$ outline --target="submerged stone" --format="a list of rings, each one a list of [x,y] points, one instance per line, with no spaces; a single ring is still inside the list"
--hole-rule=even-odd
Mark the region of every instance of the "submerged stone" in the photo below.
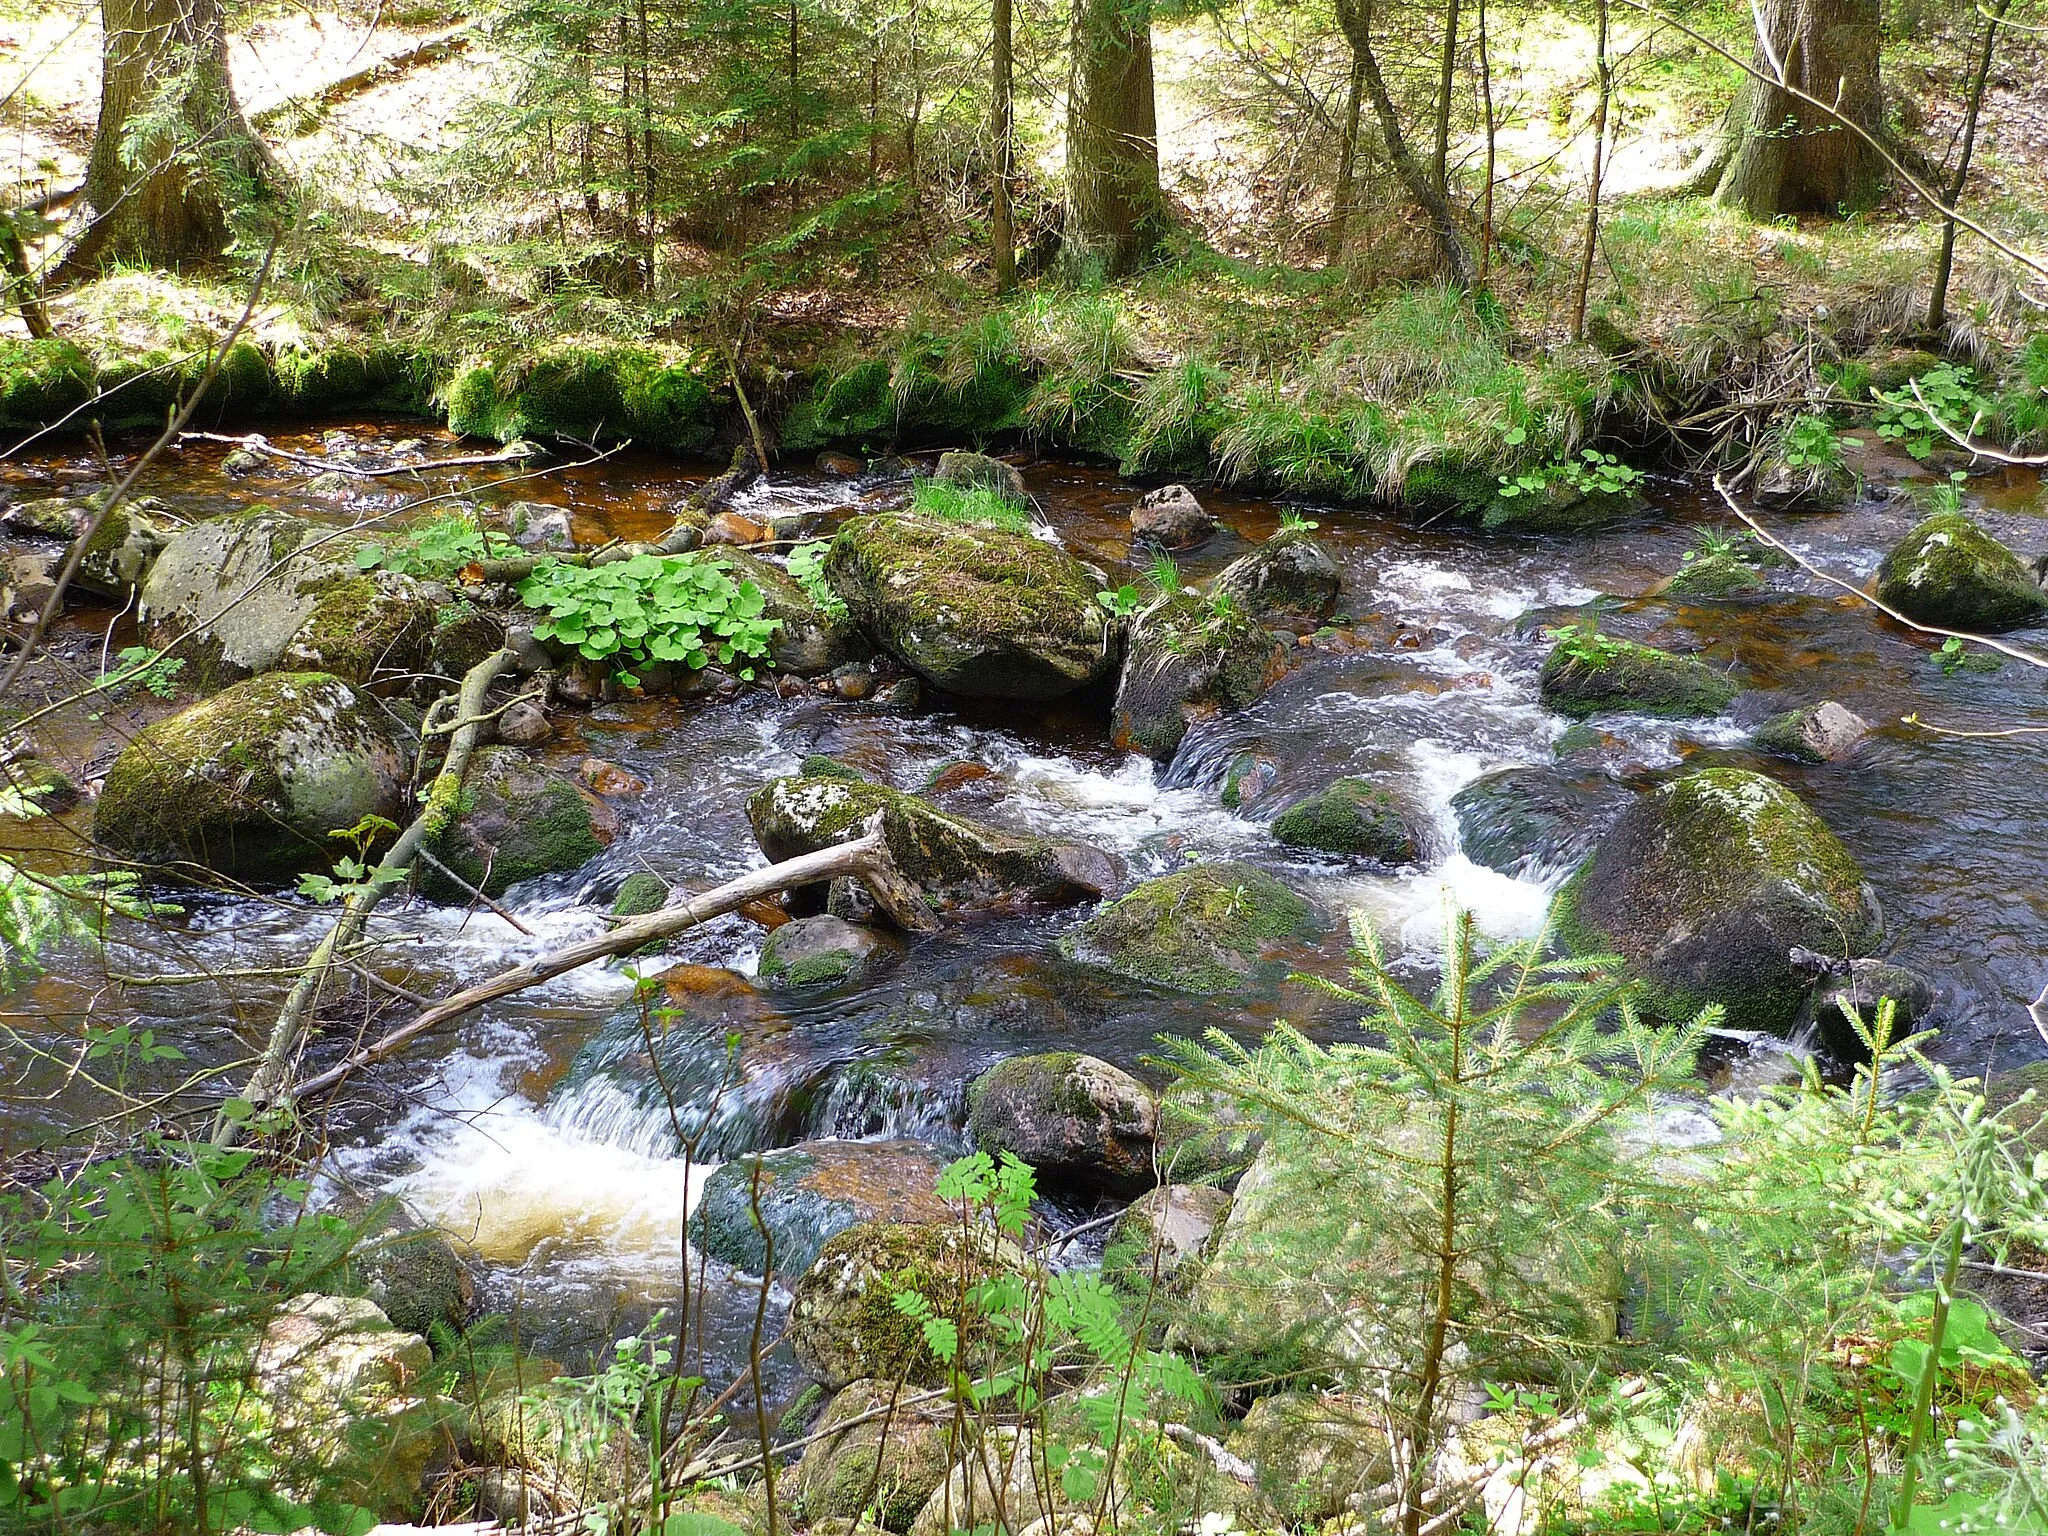
[[[1112,714],[1111,738],[1125,750],[1141,751],[1159,761],[1170,761],[1192,722],[1249,704],[1284,674],[1287,654],[1284,644],[1234,604],[1219,607],[1193,594],[1180,593],[1150,607],[1134,621]]]
[[[1851,958],[1870,953],[1882,935],[1878,903],[1854,857],[1820,818],[1792,792],[1763,775],[1735,768],[1711,768],[1670,781],[1631,804],[1555,899],[1556,932],[1574,953],[1617,953],[1644,987],[1644,1009],[1659,1018],[1683,1020],[1711,1002],[1723,1004],[1729,1027],[1784,1033],[1794,1025],[1813,978],[1793,958],[1795,948]]]
[[[1417,840],[1404,815],[1391,796],[1364,778],[1346,777],[1288,807],[1273,823],[1274,838],[1285,846],[1341,854],[1361,855],[1389,864],[1413,863],[1417,856]]]
[[[1242,986],[1263,963],[1268,945],[1313,934],[1319,925],[1308,902],[1271,875],[1246,863],[1201,864],[1138,886],[1121,899],[1101,909],[1061,942],[1065,954],[1132,978],[1188,992],[1222,992]]]
[[[1128,1194],[1156,1183],[1152,1167],[1158,1108],[1151,1091],[1129,1074],[1101,1059],[1069,1051],[1012,1057],[981,1074],[969,1088],[968,1140],[980,1151],[1012,1153],[1036,1169],[1044,1182]]]
[[[1450,808],[1457,821],[1461,848],[1474,863],[1510,875],[1567,868],[1581,860],[1626,804],[1628,792],[1603,776],[1589,784],[1547,768],[1526,766],[1504,769],[1480,778],[1453,795]]]
[[[761,1274],[771,1263],[775,1274],[792,1279],[806,1273],[829,1238],[864,1221],[942,1225],[959,1217],[934,1191],[945,1162],[933,1147],[916,1140],[861,1142],[822,1140],[732,1159],[709,1174],[691,1223],[690,1240],[708,1254],[748,1274]]]
[[[1916,622],[1974,633],[1997,633],[2036,623],[2048,616],[2048,596],[2021,558],[1960,511],[1943,511],[1925,518],[1887,555],[1878,572],[1876,590],[1878,598]]]

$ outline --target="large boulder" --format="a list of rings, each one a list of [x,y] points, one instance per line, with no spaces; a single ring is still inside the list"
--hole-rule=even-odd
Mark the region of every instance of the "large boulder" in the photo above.
[[[1710,768],[1670,781],[1632,803],[1559,893],[1554,906],[1557,936],[1578,953],[1617,953],[1643,985],[1645,1010],[1668,1019],[1684,1019],[1711,1002],[1724,1005],[1730,1027],[1784,1032],[1794,1024],[1813,978],[1792,955],[1795,948],[1850,958],[1871,953],[1882,935],[1878,903],[1853,856],[1821,819],[1792,792],[1763,775],[1735,768]]]
[[[1581,632],[1560,638],[1544,664],[1539,682],[1543,702],[1567,716],[1583,717],[1605,711],[1623,711],[1675,718],[1719,715],[1740,690],[1737,685],[1707,663],[1615,637]]]
[[[761,616],[779,623],[769,642],[769,657],[777,671],[805,677],[825,674],[846,663],[871,656],[873,648],[845,612],[828,613],[786,572],[755,555],[731,548],[719,548],[706,553],[705,561],[726,571],[737,583],[753,582],[765,599]]]
[[[792,1279],[805,1273],[829,1238],[862,1222],[881,1221],[908,1224],[945,1223],[958,1217],[934,1192],[945,1162],[931,1145],[918,1141],[848,1142],[827,1140],[736,1158],[715,1169],[707,1178],[690,1227],[691,1241],[706,1253],[749,1274],[760,1274],[771,1261],[776,1274]]]
[[[925,900],[940,910],[1068,904],[1102,895],[1122,882],[1122,869],[1112,857],[1086,844],[1045,837],[1008,833],[941,811],[916,796],[855,778],[798,775],[774,780],[750,797],[746,807],[758,844],[771,861],[785,860],[858,838],[868,820],[878,814],[896,870],[916,886]]]
[[[1175,1184],[1151,1189],[1129,1206],[1111,1229],[1101,1264],[1105,1279],[1131,1293],[1144,1294],[1156,1283],[1171,1294],[1188,1276],[1227,1211],[1231,1196],[1221,1189],[1210,1185]]]
[[[446,1237],[430,1229],[388,1234],[362,1257],[367,1295],[398,1330],[433,1340],[439,1330],[460,1331],[466,1324],[476,1296],[473,1274]]]
[[[1208,540],[1218,531],[1218,522],[1200,503],[1189,487],[1176,483],[1159,488],[1142,496],[1129,512],[1130,527],[1136,539],[1163,549],[1175,551],[1192,549]]]
[[[795,1475],[795,1492],[805,1518],[813,1523],[828,1519],[858,1520],[868,1515],[886,1531],[905,1532],[952,1466],[952,1405],[921,1401],[895,1384],[866,1379],[848,1384],[827,1405]]]
[[[192,632],[179,650],[201,682],[232,680],[282,667],[330,672],[352,682],[368,682],[375,674],[416,672],[428,656],[446,593],[396,571],[359,569],[355,557],[359,540],[262,508],[251,515],[216,519],[194,525],[173,538],[156,559],[140,597],[150,643],[161,645]]]
[[[931,1386],[944,1381],[947,1369],[931,1350],[919,1323],[895,1304],[897,1295],[908,1292],[923,1296],[937,1316],[952,1318],[962,1314],[966,1290],[1021,1263],[1021,1256],[990,1229],[948,1224],[865,1222],[830,1237],[794,1289],[789,1315],[788,1336],[799,1364],[831,1391],[865,1377]],[[983,1340],[972,1326],[960,1341],[961,1356],[970,1359]]]
[[[1393,1473],[1383,1405],[1332,1393],[1282,1392],[1260,1398],[1246,1415],[1229,1448],[1251,1464],[1261,1501],[1283,1527],[1326,1520],[1345,1512],[1349,1499],[1378,1487]]]
[[[1068,956],[1137,979],[1188,992],[1223,992],[1243,985],[1264,962],[1269,945],[1312,935],[1320,925],[1307,901],[1268,873],[1248,864],[1226,862],[1200,865],[1142,884],[1091,917],[1062,942]]]
[[[1183,591],[1155,603],[1133,622],[1112,715],[1112,739],[1123,749],[1143,752],[1161,761],[1170,760],[1192,722],[1248,704],[1283,675],[1287,654],[1285,646],[1255,619],[1233,604],[1218,605]]]
[[[601,852],[616,835],[616,817],[604,803],[516,748],[494,744],[477,749],[465,774],[452,823],[429,845],[429,852],[451,875],[428,862],[421,872],[420,889],[432,899],[457,903],[473,900],[472,887],[495,899],[515,884],[542,874],[577,869]]]
[[[1882,562],[1875,585],[1878,598],[1916,622],[1973,633],[1999,633],[2048,619],[2048,596],[2021,558],[1958,510],[1934,513],[1914,527]]]
[[[1581,861],[1628,801],[1628,791],[1604,777],[1590,783],[1570,778],[1547,767],[1517,766],[1490,773],[1459,790],[1450,801],[1463,853],[1474,863],[1510,875],[1568,869]]]
[[[968,1139],[979,1151],[1010,1152],[1034,1167],[1046,1182],[1129,1195],[1154,1183],[1153,1151],[1158,1115],[1154,1096],[1139,1080],[1101,1059],[1071,1051],[1012,1057],[981,1074],[969,1087]]]
[[[356,827],[367,815],[402,821],[409,765],[367,703],[342,679],[319,673],[273,673],[235,685],[139,732],[109,768],[94,816],[94,838],[104,847],[144,863],[167,864],[189,861],[226,876],[253,880],[329,863],[343,846],[328,834]]]
[[[896,951],[894,945],[879,932],[826,913],[793,920],[774,929],[764,941],[756,976],[765,984],[795,988],[838,984],[861,979],[884,966]]]
[[[1217,577],[1212,591],[1227,598],[1246,614],[1261,620],[1319,624],[1333,612],[1342,587],[1342,569],[1305,528],[1283,528],[1266,542],[1227,566]]]
[[[1045,700],[1066,694],[1104,677],[1116,660],[1115,636],[1107,614],[1095,597],[1102,583],[1068,553],[1028,534],[971,526],[902,512],[850,520],[836,535],[826,560],[826,575],[858,624],[879,646],[941,688],[966,696]]]
[[[1387,864],[1411,863],[1418,857],[1418,841],[1402,810],[1387,792],[1363,778],[1345,777],[1287,807],[1273,823],[1273,837],[1285,846],[1331,853],[1365,856]]]

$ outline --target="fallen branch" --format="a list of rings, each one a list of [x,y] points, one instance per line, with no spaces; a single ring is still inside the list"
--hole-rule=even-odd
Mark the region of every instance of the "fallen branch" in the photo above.
[[[524,460],[533,456],[536,450],[524,443],[510,444],[493,454],[458,456],[415,463],[368,468],[277,447],[261,433],[229,434],[200,431],[179,433],[179,442],[198,441],[229,444],[241,449],[322,472],[330,472],[358,478],[378,478],[390,476],[419,474],[443,469],[480,467]]]
[[[1987,459],[2003,464],[2022,467],[2048,467],[2048,454],[2030,456],[2016,455],[1980,444],[1971,436],[1957,431],[1926,401],[1917,378],[1909,381],[1909,389],[1925,415],[1943,434],[1974,457]],[[1973,433],[1978,422],[1974,419],[1972,426]]]
[[[915,931],[929,931],[933,921],[927,909],[905,907],[905,895],[916,891],[895,868],[877,817],[869,822],[861,838],[755,870],[678,905],[621,924],[609,932],[538,957],[452,995],[327,1070],[296,1084],[284,1098],[295,1101],[331,1091],[355,1071],[383,1060],[415,1038],[486,1003],[514,994],[584,965],[634,951],[784,889],[849,876],[860,879],[890,918]]]
[[[1256,1469],[1250,1462],[1232,1452],[1215,1438],[1178,1423],[1166,1423],[1161,1426],[1162,1433],[1169,1438],[1202,1451],[1217,1471],[1243,1484],[1250,1485],[1256,1483]]]
[[[2031,726],[1979,731],[1939,726],[1926,721],[1917,712],[1901,717],[1901,723],[1935,734],[1960,739],[1992,740],[2044,734],[2048,734],[2048,726]]]
[[[452,822],[463,777],[481,731],[484,700],[493,681],[516,665],[516,652],[501,648],[468,670],[460,687],[456,712],[464,724],[452,733],[443,765],[424,795],[420,811],[364,882],[351,891],[337,919],[310,956],[274,1023],[264,1055],[242,1096],[258,1110],[275,1101],[303,1045],[317,998],[337,954],[354,944],[368,918],[388,890],[404,880],[417,856]],[[240,1124],[223,1114],[215,1124],[215,1145],[232,1145]]]
[[[411,45],[339,77],[309,93],[285,99],[251,114],[250,122],[261,131],[291,122],[305,124],[317,119],[321,112],[341,101],[387,82],[421,65],[434,62],[466,47],[476,23],[465,21],[423,37]]]

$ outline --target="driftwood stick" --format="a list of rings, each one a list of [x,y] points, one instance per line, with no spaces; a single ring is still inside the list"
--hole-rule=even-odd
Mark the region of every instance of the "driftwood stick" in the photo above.
[[[307,119],[315,119],[339,102],[397,78],[416,67],[442,59],[465,48],[477,23],[466,21],[432,33],[395,52],[332,80],[310,93],[281,100],[251,114],[251,124],[262,131],[288,126]]]
[[[492,454],[457,456],[408,464],[366,468],[278,447],[260,433],[228,434],[203,431],[186,431],[179,434],[179,442],[196,441],[230,444],[242,449],[311,469],[359,478],[375,478],[423,473],[442,469],[479,467],[523,460],[532,456],[534,451],[530,446],[514,443]]]
[[[784,889],[850,875],[866,880],[894,869],[877,819],[858,839],[758,869],[675,906],[618,925],[607,933],[542,955],[447,997],[333,1067],[295,1085],[287,1096],[295,1101],[331,1091],[355,1071],[385,1059],[414,1038],[495,999],[514,994],[586,964],[634,951]]]
[[[319,994],[338,952],[347,950],[361,934],[366,920],[387,891],[403,880],[426,844],[442,833],[453,818],[464,774],[481,732],[484,700],[493,681],[516,665],[516,652],[502,648],[468,670],[461,685],[456,713],[465,723],[452,734],[442,768],[429,787],[417,816],[396,840],[367,879],[350,893],[336,920],[307,961],[274,1024],[261,1062],[253,1074],[244,1097],[259,1109],[275,1101],[303,1045]],[[216,1145],[231,1145],[238,1133],[237,1123],[223,1116],[217,1121],[214,1138]]]

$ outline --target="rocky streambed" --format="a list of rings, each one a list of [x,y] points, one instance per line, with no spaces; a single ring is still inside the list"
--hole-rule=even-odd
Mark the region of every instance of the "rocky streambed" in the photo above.
[[[334,1198],[392,1193],[473,1255],[483,1305],[518,1314],[524,1336],[570,1356],[678,1297],[680,1240],[694,1210],[713,1353],[740,1358],[759,1269],[773,1265],[800,1325],[778,1371],[854,1380],[800,1286],[859,1222],[926,1223],[933,1169],[966,1147],[1014,1150],[1042,1169],[1052,1225],[1090,1223],[1154,1184],[1248,1156],[1215,1117],[1179,1124],[1144,1059],[1157,1037],[1218,1027],[1252,1040],[1277,1016],[1337,1036],[1353,1021],[1291,974],[1342,976],[1348,914],[1363,913],[1421,970],[1452,900],[1498,938],[1535,932],[1553,906],[1569,940],[1622,953],[1666,1012],[1728,1006],[1713,1082],[1780,1072],[1789,1053],[1842,1046],[1833,996],[1890,997],[1944,1031],[1937,1054],[1965,1072],[2008,1071],[2048,1054],[2027,1016],[2048,956],[2048,738],[1938,735],[2048,725],[2042,673],[1962,664],[1788,562],[1698,541],[1724,522],[1695,488],[1669,483],[1603,531],[1507,538],[1372,514],[1122,486],[1107,472],[1052,460],[954,471],[1030,503],[1022,529],[937,520],[908,509],[911,463],[840,461],[704,493],[708,472],[624,454],[568,471],[364,480],[188,449],[87,563],[96,598],[67,616],[42,685],[64,693],[124,645],[199,625],[208,636],[155,691],[129,682],[34,723],[20,766],[79,786],[62,815],[0,825],[9,848],[48,867],[76,867],[91,836],[151,868],[183,915],[115,930],[107,957],[69,956],[11,1001],[17,1029],[55,1052],[90,1009],[132,1016],[187,1053],[177,1075],[246,1058],[331,915],[282,895],[366,815],[406,821],[424,676],[453,677],[505,639],[502,571],[406,572],[355,557],[442,493],[541,551],[669,540],[694,496],[693,537],[785,621],[759,679],[674,666],[625,685],[513,631],[521,664],[416,896],[380,911],[369,982],[334,1004],[315,1066],[404,1015],[403,991],[433,996],[761,864],[838,842],[878,815],[931,921],[896,921],[848,881],[704,924],[633,966],[589,967],[491,1005],[354,1079],[326,1114]],[[2028,563],[2048,542],[2039,484],[2014,474],[1969,482],[1965,530],[1887,487],[1834,512],[1772,519],[1803,556],[1854,582],[1876,579],[1915,617],[2028,625],[2043,608]],[[10,580],[23,593],[102,475],[97,464],[54,458],[8,469]],[[353,424],[279,445],[379,465],[455,451],[409,425]],[[36,1141],[84,1106],[53,1064],[29,1064],[3,1115],[10,1144]],[[819,537],[838,614],[782,569],[794,544]],[[1194,1248],[1179,1207],[1149,1212]],[[747,1209],[758,1165],[768,1237]]]

